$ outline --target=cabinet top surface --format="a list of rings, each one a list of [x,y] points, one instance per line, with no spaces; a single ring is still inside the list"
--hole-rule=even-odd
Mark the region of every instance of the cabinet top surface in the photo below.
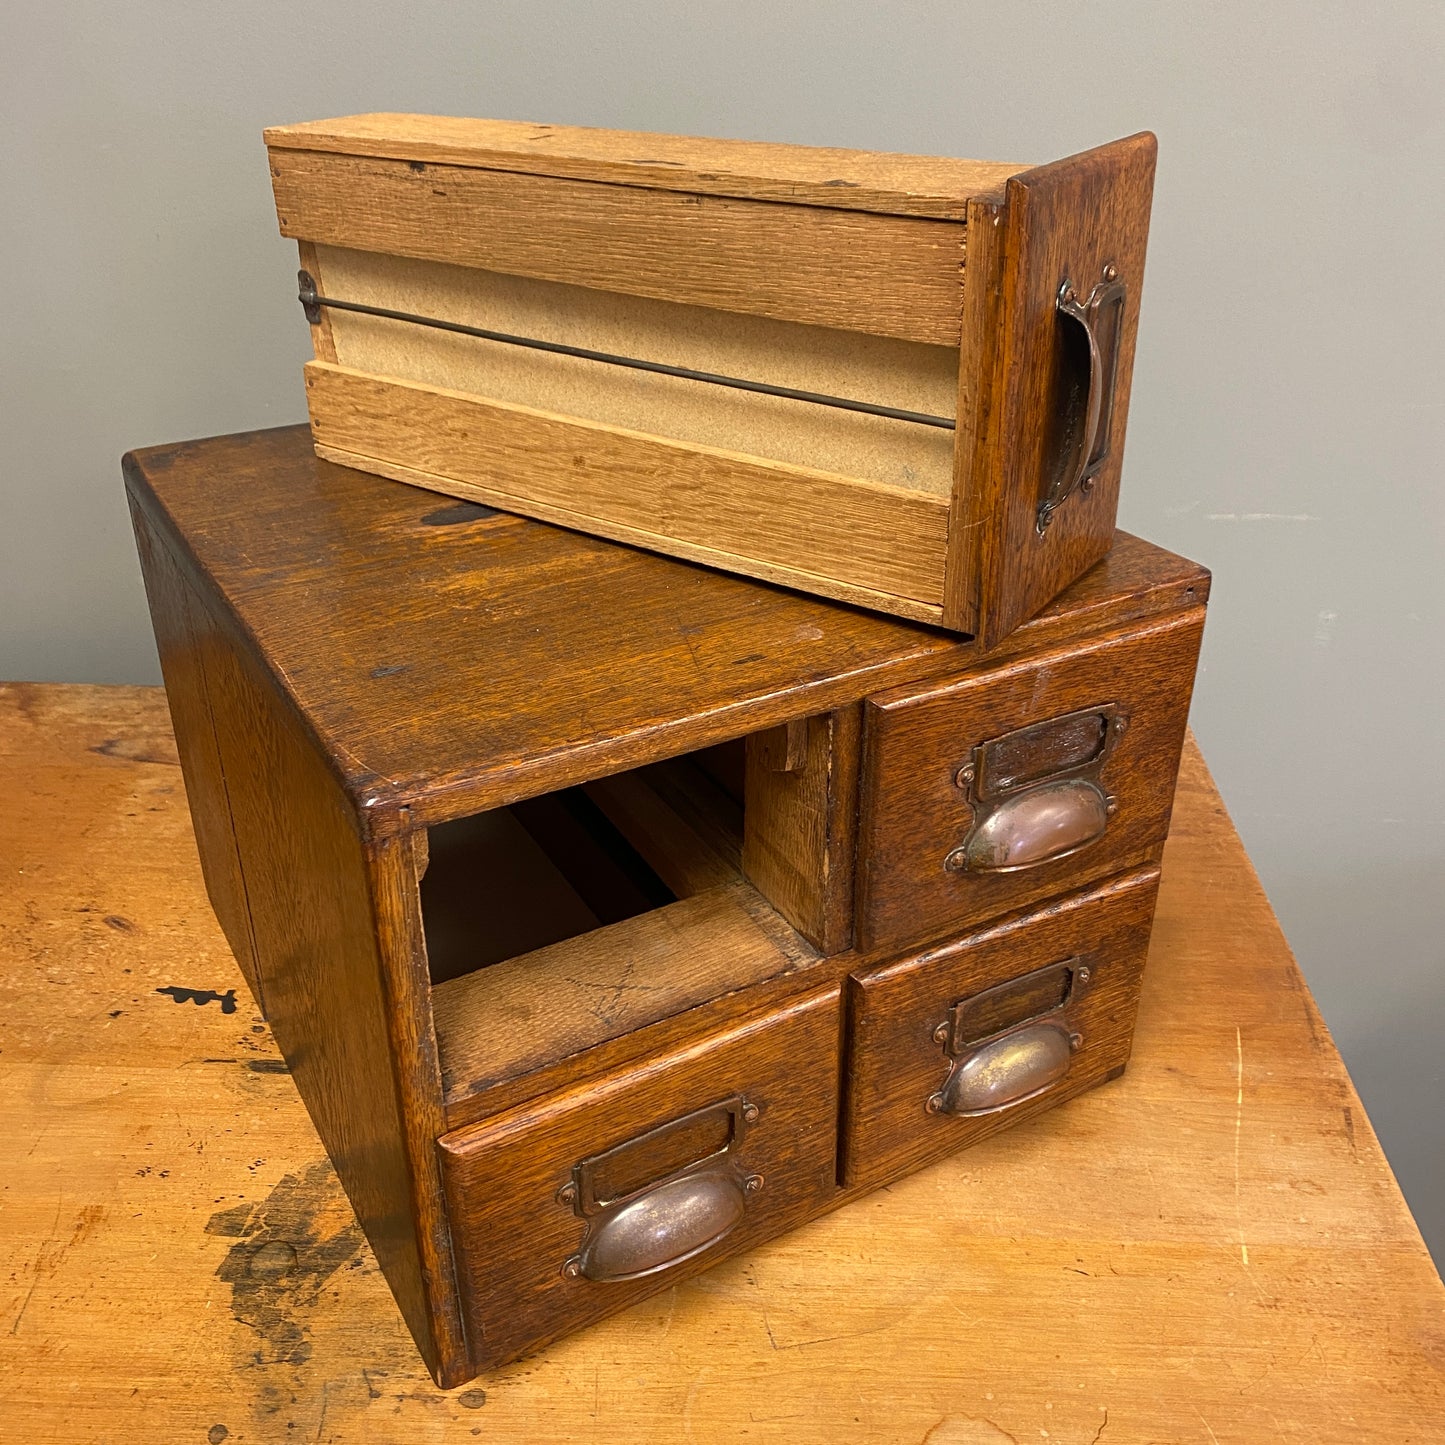
[[[360,808],[411,807],[418,822],[462,815],[856,701],[888,685],[969,667],[977,653],[967,639],[592,538],[326,463],[314,456],[307,427],[299,426],[152,448],[125,459],[132,496],[201,587],[234,618],[280,690],[293,701]],[[1205,598],[1207,574],[1196,565],[1122,533],[1110,556],[1005,644],[996,657]]]
[[[825,207],[940,218],[962,218],[969,197],[997,192],[1008,178],[1028,168],[1020,164],[761,142],[717,139],[500,120],[384,113],[349,116],[270,128],[264,132],[268,147],[464,166]]]

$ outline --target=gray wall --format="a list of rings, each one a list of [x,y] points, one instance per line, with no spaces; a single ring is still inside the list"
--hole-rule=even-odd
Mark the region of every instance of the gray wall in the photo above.
[[[1213,566],[1217,579],[1193,724],[1436,1256],[1445,1258],[1445,1120],[1439,1035],[1445,1022],[1445,655],[1442,341],[1437,299],[1445,240],[1445,9],[1424,0],[1388,7],[1333,3],[1215,4],[746,3],[710,6],[343,0],[235,5],[10,0],[0,24],[3,77],[3,527],[0,541],[0,677],[149,682],[158,678],[116,467],[123,448],[303,419],[300,365],[309,343],[294,297],[295,251],[277,238],[259,133],[263,124],[382,109],[495,116],[947,154],[1044,160],[1147,126],[1160,134],[1161,159],[1124,490],[1123,524]]]

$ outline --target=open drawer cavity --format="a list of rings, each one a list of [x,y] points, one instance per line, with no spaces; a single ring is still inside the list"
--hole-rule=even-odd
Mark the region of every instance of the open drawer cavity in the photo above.
[[[435,827],[428,832],[419,891],[444,1094],[449,1105],[754,984],[794,971],[847,945],[851,898],[851,832],[856,786],[856,715],[811,720]]]

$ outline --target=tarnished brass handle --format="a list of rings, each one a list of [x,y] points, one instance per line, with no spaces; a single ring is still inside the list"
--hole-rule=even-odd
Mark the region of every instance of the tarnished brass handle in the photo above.
[[[1008,872],[1033,867],[1069,856],[1103,836],[1117,805],[1100,776],[1117,742],[1129,726],[1127,716],[1117,704],[1110,702],[1032,723],[975,745],[966,763],[955,772],[954,782],[966,795],[971,820],[965,838],[942,858],[945,870],[956,873]]]
[[[1108,459],[1126,288],[1115,267],[1109,264],[1086,300],[1080,301],[1076,285],[1067,277],[1061,282],[1055,310],[1069,328],[1075,328],[1087,358],[1081,421],[1073,405],[1064,419],[1063,458],[1048,492],[1038,509],[1035,528],[1041,537],[1048,528],[1055,512],[1077,490],[1088,490],[1097,472]]]
[[[598,1282],[634,1279],[672,1267],[705,1251],[726,1237],[743,1219],[748,1185],[732,1168],[707,1170],[670,1180],[608,1211],[595,1223],[581,1252],[564,1269],[564,1273]]]
[[[932,1110],[956,1115],[984,1114],[1013,1105],[1041,1092],[1067,1075],[1075,1045],[1069,1032],[1058,1021],[1027,1025],[987,1042],[962,1058],[952,1071],[943,1091],[929,1102]]]
[[[1041,968],[958,1001],[934,1031],[933,1040],[944,1047],[950,1068],[944,1086],[925,1101],[929,1113],[963,1116],[983,1115],[1009,1108],[1047,1091],[1067,1076],[1074,1052],[1084,1043],[1075,1021],[1079,1001],[1093,984],[1095,964],[1078,956]]]
[[[716,1245],[742,1221],[748,1198],[763,1189],[764,1177],[747,1169],[739,1155],[748,1129],[760,1117],[760,1106],[738,1094],[658,1126],[574,1165],[571,1181],[558,1192],[558,1200],[588,1224],[581,1247],[562,1264],[564,1278],[604,1282],[634,1279],[673,1267]]]
[[[1090,844],[1105,832],[1112,810],[1111,798],[1090,778],[1075,777],[1048,782],[1004,797],[985,812],[970,831],[964,843],[946,856],[945,865],[950,871],[987,872],[1015,871],[1060,859]]]

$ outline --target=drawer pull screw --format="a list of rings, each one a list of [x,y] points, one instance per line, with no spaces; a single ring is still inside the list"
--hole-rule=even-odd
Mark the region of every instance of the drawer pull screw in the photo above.
[[[935,1093],[926,1101],[926,1109],[928,1113],[935,1114],[942,1112],[944,1107],[944,1099],[942,1093]]]
[[[1086,965],[1080,967],[1076,970],[1075,977],[1080,984],[1087,984],[1091,979],[1093,971]]]
[[[962,872],[966,870],[968,862],[967,850],[961,847],[950,852],[944,859],[944,866],[947,871],[954,872]]]
[[[746,1123],[752,1123],[756,1122],[759,1116],[759,1109],[757,1105],[752,1103],[746,1103],[743,1107],[742,1116]]]
[[[560,1187],[555,1197],[559,1203],[570,1207],[575,1203],[577,1196],[577,1187],[575,1182],[568,1182]]]
[[[961,789],[968,789],[975,778],[975,768],[971,765],[965,765],[958,770],[954,779],[955,785]]]
[[[561,1272],[564,1277],[570,1279],[576,1279],[581,1276],[582,1268],[580,1257],[574,1256],[567,1259],[561,1267]]]
[[[745,1179],[744,1188],[747,1194],[756,1194],[764,1187],[764,1177],[759,1174],[752,1174]]]
[[[950,1027],[949,1023],[945,1021],[937,1026],[934,1030],[932,1036],[933,1042],[939,1045],[943,1045],[947,1044],[950,1034]]]
[[[1069,1042],[1072,1050],[1076,1051],[1082,1047],[1084,1041],[1081,1033],[1073,1032],[1069,1036]]]

